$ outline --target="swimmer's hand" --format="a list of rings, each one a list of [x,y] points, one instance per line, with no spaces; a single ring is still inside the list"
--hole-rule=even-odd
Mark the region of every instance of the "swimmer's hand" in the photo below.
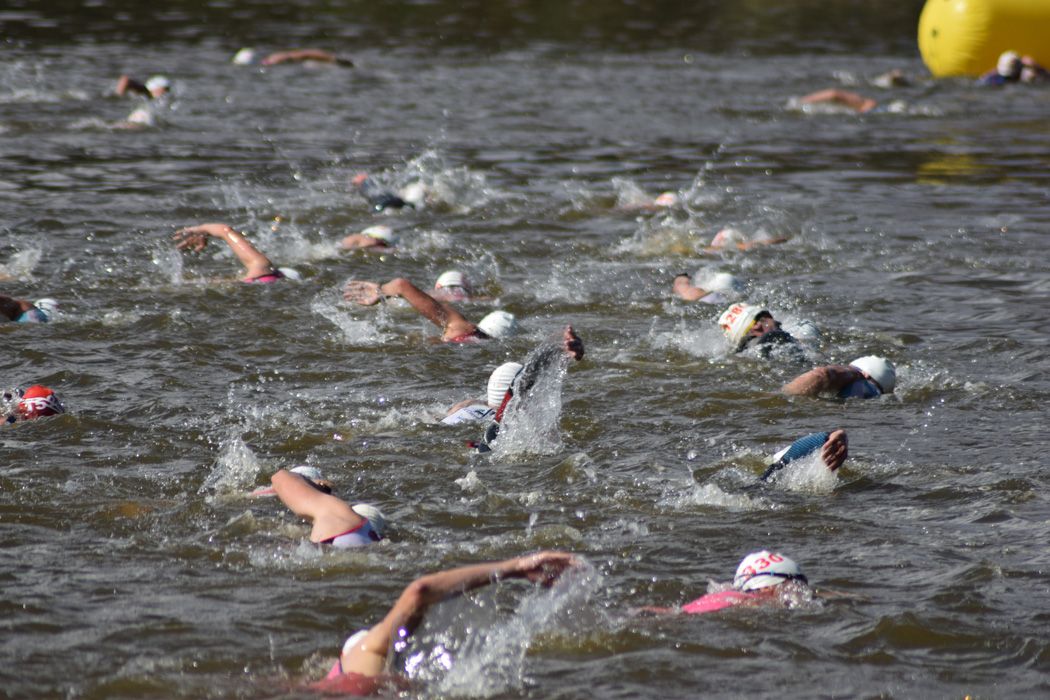
[[[566,327],[563,336],[563,347],[566,353],[574,357],[575,360],[580,360],[584,354],[584,346],[582,340],[575,331],[571,325]]]
[[[835,471],[844,463],[848,456],[848,438],[846,432],[840,428],[831,433],[828,439],[822,447],[821,452],[822,461],[828,466],[831,471]]]
[[[229,225],[218,223],[209,223],[178,229],[172,237],[177,243],[177,249],[182,250],[188,249],[193,252],[200,252],[206,247],[209,236],[225,239],[233,230]]]
[[[360,305],[367,306],[375,305],[386,298],[378,283],[365,281],[351,280],[345,284],[343,295],[344,300],[354,302]]]
[[[516,573],[532,582],[547,586],[551,586],[566,570],[575,566],[579,563],[576,557],[570,553],[557,551],[545,551],[516,558],[513,562],[513,569]]]

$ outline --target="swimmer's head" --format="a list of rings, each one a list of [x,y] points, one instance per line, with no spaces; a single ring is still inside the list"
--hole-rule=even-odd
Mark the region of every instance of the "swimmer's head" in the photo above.
[[[296,270],[292,268],[284,267],[279,267],[278,270],[285,278],[295,281],[301,281],[302,277],[301,273]]]
[[[382,538],[385,534],[387,526],[387,522],[381,511],[376,506],[365,503],[358,503],[351,506],[352,510],[359,515],[367,519],[371,525],[373,530]]]
[[[697,276],[696,285],[711,292],[720,292],[727,295],[741,293],[744,289],[744,284],[735,276],[729,273],[721,272],[717,272],[706,277]]]
[[[883,393],[892,393],[895,387],[896,375],[894,365],[884,358],[877,356],[864,356],[853,361],[849,365],[860,370],[876,383]]]
[[[43,312],[49,321],[54,318],[58,310],[59,306],[58,302],[54,299],[50,298],[43,298],[33,302],[33,305],[42,312]]]
[[[169,91],[171,87],[170,79],[162,75],[154,75],[146,81],[145,86],[152,96],[157,97]]]
[[[1008,79],[1015,80],[1019,78],[1023,67],[1020,55],[1014,51],[1005,51],[1000,56],[997,62],[996,72],[1001,76]]]
[[[236,65],[249,65],[255,62],[256,57],[256,53],[252,48],[244,47],[237,52],[232,59],[232,63]]]
[[[435,289],[440,289],[444,288],[457,287],[469,289],[469,285],[464,274],[457,270],[449,270],[442,273],[437,279],[435,283]]]
[[[747,592],[778,585],[791,580],[798,580],[804,583],[809,582],[795,561],[781,554],[764,550],[747,555],[739,564],[732,584],[735,590]]]
[[[515,362],[509,362],[502,365],[492,372],[489,378],[487,386],[487,403],[490,408],[500,408],[504,397],[516,378],[523,368],[522,364]]]
[[[426,186],[421,182],[417,181],[409,184],[402,189],[399,194],[404,201],[411,204],[417,208],[421,208],[426,204],[427,192]]]
[[[346,639],[342,648],[342,654],[347,654],[358,644],[363,641],[371,629],[366,628],[357,631],[351,635]]]
[[[518,325],[514,314],[501,310],[491,312],[487,315],[477,324],[477,328],[492,338],[504,338],[512,335],[518,330]]]
[[[731,227],[727,227],[718,232],[711,241],[710,246],[716,248],[722,248],[747,242],[747,237],[741,230]]]
[[[396,235],[390,227],[385,225],[375,225],[364,229],[361,233],[365,236],[382,242],[386,245],[391,246],[396,245],[398,239]]]
[[[315,467],[303,465],[288,470],[300,476],[317,489],[327,494],[331,494],[332,490],[332,485],[330,481],[325,478],[320,470]]]
[[[61,414],[65,412],[64,407],[54,392],[47,387],[40,385],[34,385],[27,388],[21,395],[18,405],[18,411],[24,421],[42,417]]]
[[[749,334],[760,316],[764,314],[771,316],[770,312],[762,307],[741,302],[732,305],[719,317],[718,322],[730,344],[739,350],[746,342]]]
[[[680,198],[676,193],[669,191],[662,193],[654,199],[653,204],[660,207],[672,207],[677,206],[680,202]]]

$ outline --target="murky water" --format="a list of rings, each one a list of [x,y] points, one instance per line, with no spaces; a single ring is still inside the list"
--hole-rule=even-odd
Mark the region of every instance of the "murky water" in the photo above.
[[[69,414],[0,430],[0,686],[8,697],[248,697],[302,695],[301,683],[322,676],[345,635],[378,619],[407,582],[421,572],[548,547],[581,553],[594,568],[550,593],[510,585],[436,612],[427,631],[459,654],[430,657],[412,695],[527,697],[1007,697],[1047,692],[1050,651],[1045,631],[1050,510],[1042,490],[1050,361],[1047,357],[1050,89],[977,89],[969,81],[928,81],[911,42],[917,7],[886,11],[860,3],[724,3],[675,14],[677,6],[576,3],[572,12],[525,3],[330,8],[260,2],[174,3],[162,12],[14,3],[0,79],[0,294],[60,300],[61,316],[49,326],[0,325],[0,385],[48,384],[61,394]],[[553,338],[570,322],[587,342],[587,356],[564,374],[557,434],[486,457],[463,448],[481,429],[436,424],[449,404],[483,392],[490,369]],[[436,330],[403,306],[353,307],[340,299],[343,280],[406,277],[427,286],[447,267],[463,268],[491,299],[462,306],[474,320],[498,306],[518,314],[525,332],[511,340],[471,346],[439,345]],[[302,462],[323,468],[343,495],[380,504],[393,523],[389,541],[365,551],[322,552],[306,541],[307,527],[277,504],[244,497],[278,468]],[[674,273],[729,271],[748,281],[746,296],[791,323],[810,319],[824,332],[819,350],[803,360],[729,356],[714,322],[720,310],[670,299]],[[852,596],[795,610],[748,610],[670,620],[630,616],[631,607],[685,603],[731,575],[741,555],[768,546],[796,557],[814,583]],[[784,398],[777,388],[811,364],[883,353],[898,365],[897,393],[868,403]],[[263,286],[235,285],[238,264],[222,246],[181,258],[169,240],[175,228],[205,221],[229,221],[304,281]],[[757,487],[767,456],[802,434],[839,426],[850,431],[851,459],[835,478],[814,469]],[[243,44],[269,49],[318,44],[353,57],[355,69],[235,67],[228,59]],[[145,130],[114,127],[140,103],[107,95],[119,73],[171,75],[175,94]],[[377,217],[348,185],[361,169],[394,186],[424,181],[436,200],[419,211]],[[859,116],[792,107],[791,98],[831,85],[870,94],[896,111]],[[791,238],[786,245],[706,257],[704,245],[725,225]],[[396,228],[404,244],[384,256],[340,253],[338,239],[379,221]],[[623,211],[625,203],[676,190],[684,205],[662,213]],[[882,91],[870,78],[899,66],[913,85]]]

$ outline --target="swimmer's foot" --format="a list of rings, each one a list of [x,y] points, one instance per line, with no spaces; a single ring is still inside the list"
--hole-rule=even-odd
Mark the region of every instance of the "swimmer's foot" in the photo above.
[[[380,289],[380,285],[374,282],[351,280],[345,284],[343,296],[344,300],[354,302],[360,305],[367,306],[375,305],[385,298]]]

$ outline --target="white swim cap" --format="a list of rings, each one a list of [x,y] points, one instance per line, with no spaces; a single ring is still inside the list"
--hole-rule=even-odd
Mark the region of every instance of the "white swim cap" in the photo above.
[[[499,408],[507,391],[511,386],[514,380],[523,368],[522,364],[515,362],[508,362],[495,369],[490,375],[487,386],[487,402],[490,408]]]
[[[800,579],[805,582],[808,581],[795,561],[778,553],[772,553],[767,550],[763,550],[748,555],[741,561],[736,571],[733,583],[733,588],[739,591],[752,591],[780,584],[790,579]]]
[[[467,288],[468,286],[466,279],[462,272],[455,270],[450,270],[442,273],[437,279],[435,283],[435,289],[451,287],[458,287]]]
[[[739,347],[755,323],[755,318],[763,312],[770,313],[765,308],[741,302],[732,305],[719,317],[718,322],[726,337],[734,347]]]
[[[515,316],[508,312],[501,310],[491,312],[487,315],[477,324],[477,328],[492,338],[502,338],[507,337],[513,334],[517,331],[518,325]]]
[[[55,315],[59,307],[58,303],[55,299],[49,298],[43,298],[33,302],[33,305],[47,316],[49,320]]]
[[[351,635],[346,639],[342,648],[342,654],[348,653],[359,643],[366,637],[370,630],[366,628],[357,631]]]
[[[710,246],[719,248],[746,242],[748,237],[741,231],[735,228],[727,227],[718,232],[711,241]]]
[[[418,209],[425,205],[427,192],[426,187],[423,183],[417,181],[406,186],[398,193],[402,200],[411,204]]]
[[[1022,67],[1020,55],[1014,51],[1005,51],[1000,56],[997,63],[996,71],[1000,76],[1009,78],[1016,77],[1020,72]]]
[[[895,387],[895,380],[896,378],[894,365],[884,358],[877,356],[864,356],[853,361],[849,365],[862,371],[872,378],[880,387],[884,393],[892,393]]]
[[[256,55],[255,51],[250,48],[246,47],[240,49],[233,57],[232,62],[237,65],[250,65],[255,61]]]
[[[315,467],[307,465],[303,465],[292,468],[288,471],[299,475],[311,481],[317,482],[325,480],[325,479],[321,471]]]
[[[717,272],[703,280],[697,286],[707,290],[721,292],[727,294],[733,294],[742,292],[744,288],[744,284],[735,276],[729,273],[721,272]]]
[[[680,200],[677,194],[673,192],[668,191],[662,193],[654,199],[653,203],[655,206],[670,207],[677,206]]]
[[[368,520],[374,530],[380,537],[384,536],[387,526],[387,521],[381,512],[376,506],[365,503],[352,504],[351,508],[354,512]]]
[[[129,114],[125,121],[128,123],[143,126],[153,126],[155,122],[152,112],[147,107],[139,107]]]
[[[284,267],[280,267],[276,269],[286,278],[295,281],[302,281],[302,275],[296,269]]]
[[[397,237],[389,226],[383,225],[373,225],[361,231],[362,235],[382,241],[390,245],[394,245],[397,241]]]
[[[166,77],[162,75],[155,75],[148,79],[145,84],[146,89],[152,93],[155,90],[165,90],[170,89],[171,85],[170,80]]]

